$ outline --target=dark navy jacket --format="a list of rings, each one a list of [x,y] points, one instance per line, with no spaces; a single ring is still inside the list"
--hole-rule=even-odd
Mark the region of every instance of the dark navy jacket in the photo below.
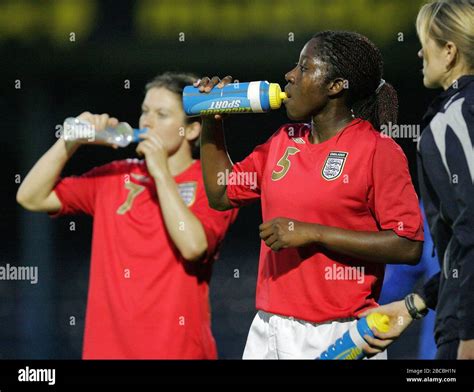
[[[437,310],[435,336],[437,345],[458,339],[466,340],[474,338],[474,155],[474,75],[460,77],[453,85],[434,100],[423,119],[423,130],[418,146],[418,163],[420,190],[427,218],[442,270],[430,279],[427,284],[416,292],[423,297],[428,306]]]

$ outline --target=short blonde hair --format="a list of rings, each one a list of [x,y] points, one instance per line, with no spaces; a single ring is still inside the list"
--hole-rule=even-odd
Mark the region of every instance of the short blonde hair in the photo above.
[[[416,22],[416,27],[418,35],[422,43],[426,42],[427,37],[433,39],[438,45],[442,46],[449,41],[453,42],[456,46],[460,54],[470,69],[474,69],[474,0],[441,0],[428,3],[423,5],[418,14]]]

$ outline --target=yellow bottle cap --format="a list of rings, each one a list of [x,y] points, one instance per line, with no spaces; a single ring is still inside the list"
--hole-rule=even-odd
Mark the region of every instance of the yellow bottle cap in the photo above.
[[[380,332],[385,333],[389,331],[390,327],[389,325],[390,319],[387,315],[383,315],[379,313],[373,313],[367,316],[367,323],[370,328],[375,328]]]
[[[287,98],[287,97],[286,93],[281,91],[281,87],[276,83],[270,83],[269,88],[269,96],[270,108],[273,109],[277,109],[281,107],[281,104],[283,100]]]

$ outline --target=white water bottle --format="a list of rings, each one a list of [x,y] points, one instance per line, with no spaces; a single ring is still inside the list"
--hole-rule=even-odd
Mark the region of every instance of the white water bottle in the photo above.
[[[146,132],[147,128],[141,129],[135,129],[125,122],[120,122],[116,127],[108,127],[101,131],[96,131],[95,126],[88,121],[73,117],[69,117],[64,121],[63,128],[63,136],[65,141],[75,141],[93,144],[99,144],[116,145],[120,147],[125,147],[132,143],[140,141],[139,135]]]

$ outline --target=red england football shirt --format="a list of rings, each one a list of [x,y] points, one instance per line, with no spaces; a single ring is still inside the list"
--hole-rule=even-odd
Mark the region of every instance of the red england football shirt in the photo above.
[[[57,215],[84,213],[94,216],[91,263],[85,325],[83,352],[83,359],[214,359],[218,356],[210,325],[211,320],[208,294],[212,265],[228,227],[238,214],[236,210],[221,212],[213,210],[209,207],[203,184],[200,161],[196,161],[186,170],[174,178],[182,198],[204,227],[208,243],[208,251],[204,262],[188,262],[183,259],[169,236],[160,210],[155,181],[150,177],[144,161],[129,159],[115,162],[96,168],[81,176],[64,178],[55,186],[55,191],[63,206]]]
[[[280,217],[358,231],[393,230],[397,235],[414,240],[423,240],[423,226],[416,193],[412,184],[405,155],[401,149],[391,138],[385,137],[375,130],[369,122],[359,119],[355,119],[330,140],[317,144],[311,144],[308,139],[311,129],[309,124],[288,124],[282,127],[265,143],[259,146],[246,158],[233,166],[234,177],[244,179],[253,177],[248,173],[256,173],[256,185],[249,181],[240,181],[238,185],[227,185],[227,195],[233,205],[240,206],[261,198],[263,222]],[[305,247],[283,249],[275,253],[262,241],[261,246],[257,286],[256,307],[264,311],[314,322],[323,322],[343,318],[355,317],[358,313],[375,306],[380,292],[384,271],[384,264],[370,263],[344,256],[315,245]]]

